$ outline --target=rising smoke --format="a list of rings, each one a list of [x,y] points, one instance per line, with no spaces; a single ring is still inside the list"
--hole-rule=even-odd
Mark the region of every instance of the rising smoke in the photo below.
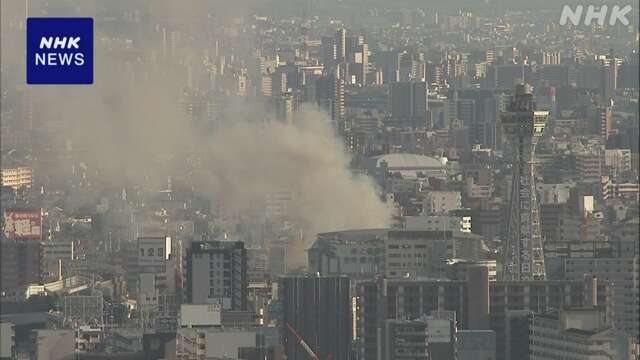
[[[184,82],[184,72],[167,72],[150,60],[159,53],[156,42],[135,42],[128,51],[109,51],[128,45],[101,31],[101,21],[96,21],[96,39],[95,84],[87,87],[37,87],[31,89],[38,111],[34,120],[38,126],[63,129],[63,141],[45,139],[55,146],[71,144],[74,151],[99,171],[101,185],[106,188],[137,185],[159,189],[166,185],[167,175],[184,176],[157,159],[164,157],[178,158],[193,150],[203,154],[204,168],[189,177],[197,192],[204,192],[221,210],[223,215],[232,216],[254,208],[270,194],[285,191],[293,196],[287,205],[286,216],[296,221],[305,233],[308,246],[316,233],[351,228],[383,227],[389,224],[391,211],[379,198],[374,183],[366,176],[353,174],[349,167],[350,158],[324,113],[308,107],[297,114],[294,124],[272,121],[256,120],[253,116],[261,111],[241,111],[242,107],[231,107],[232,124],[224,124],[209,137],[204,140],[180,112],[177,104]],[[172,11],[172,2],[159,2],[153,6],[153,16],[165,20],[186,10],[182,5]],[[3,57],[23,69],[21,52],[15,52],[15,58]],[[140,39],[143,34],[131,34],[132,38]],[[191,49],[194,54],[202,53],[202,49]]]
[[[308,225],[312,232],[357,228],[386,226],[391,215],[385,204],[380,201],[374,184],[366,175],[354,175],[348,168],[350,159],[334,132],[325,114],[314,109],[304,109],[299,113],[295,123],[291,125],[276,121],[261,123],[242,122],[238,125],[226,127],[212,137],[209,162],[211,171],[208,184],[214,197],[235,211],[241,210],[254,201],[272,193],[285,191],[294,195],[288,206],[290,216]]]

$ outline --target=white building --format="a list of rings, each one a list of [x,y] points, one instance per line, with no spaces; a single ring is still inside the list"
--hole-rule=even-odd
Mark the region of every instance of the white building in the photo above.
[[[446,176],[448,167],[446,159],[439,159],[428,156],[404,153],[392,153],[371,158],[373,162],[370,166],[370,170],[374,172],[382,172],[394,174],[399,174],[404,178],[417,178],[421,175],[427,177],[437,177],[441,178]]]

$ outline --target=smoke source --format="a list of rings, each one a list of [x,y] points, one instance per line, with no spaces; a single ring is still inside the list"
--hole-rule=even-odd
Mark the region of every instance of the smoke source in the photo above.
[[[204,141],[179,112],[177,102],[185,79],[184,72],[167,72],[153,59],[160,52],[156,25],[164,22],[179,23],[185,14],[175,11],[171,1],[164,1],[145,7],[141,1],[134,4],[150,16],[145,24],[131,24],[131,39],[144,38],[129,49],[123,39],[102,33],[106,26],[94,12],[107,6],[105,2],[77,2],[83,6],[67,15],[97,16],[95,85],[87,87],[30,87],[37,111],[34,122],[38,128],[54,129],[58,140],[41,139],[60,150],[66,140],[99,175],[93,186],[115,188],[125,185],[141,185],[148,188],[160,188],[166,185],[167,175],[183,175],[157,161],[160,156],[178,158],[193,149],[205,150],[204,166],[193,179],[196,191],[209,195],[225,216],[240,214],[262,203],[269,194],[286,191],[292,195],[284,216],[295,221],[304,231],[307,247],[317,232],[354,228],[383,227],[389,223],[391,212],[378,196],[375,184],[366,176],[353,174],[349,168],[349,157],[324,113],[308,108],[299,112],[293,125],[277,121],[255,121],[256,116],[247,115],[246,107],[232,107],[227,117],[235,123],[224,125]],[[10,74],[23,74],[24,60],[23,51],[2,51],[3,88],[25,83],[22,75],[4,76]],[[3,25],[23,21],[24,6],[9,7],[3,2]],[[23,46],[24,28],[15,25],[10,33],[3,32],[4,45],[13,44]],[[185,11],[205,14],[227,2],[200,2],[200,6],[177,7]],[[43,7],[40,1],[31,1],[30,15],[42,15]],[[246,1],[240,6],[233,6],[233,13],[246,13],[250,2]],[[71,177],[70,166],[59,164],[58,168]],[[114,6],[115,14],[121,14],[123,1]],[[214,13],[228,15],[227,10]],[[201,49],[192,49],[192,53],[200,53]]]
[[[223,204],[227,211],[236,212],[244,210],[253,203],[262,201],[267,194],[285,191],[291,193],[293,198],[287,205],[287,215],[299,221],[310,235],[324,231],[354,228],[383,227],[389,223],[390,210],[379,198],[374,184],[369,177],[352,173],[349,169],[349,157],[333,130],[325,114],[314,109],[302,109],[293,125],[275,121],[257,124],[245,122],[221,129],[212,139],[209,162],[208,187],[214,199]]]

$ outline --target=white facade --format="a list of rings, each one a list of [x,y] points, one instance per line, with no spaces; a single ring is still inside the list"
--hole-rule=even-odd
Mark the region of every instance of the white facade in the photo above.
[[[162,266],[166,264],[166,261],[171,253],[171,237],[138,237],[138,266]]]

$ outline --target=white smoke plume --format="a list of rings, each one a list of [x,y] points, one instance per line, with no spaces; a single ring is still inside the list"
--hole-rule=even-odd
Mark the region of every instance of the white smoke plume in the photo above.
[[[197,192],[207,194],[222,211],[222,215],[240,214],[263,202],[266,195],[285,190],[293,194],[286,216],[296,221],[305,233],[306,246],[310,245],[317,232],[354,228],[383,227],[389,223],[391,212],[379,198],[375,184],[366,176],[353,174],[349,167],[350,158],[324,113],[311,109],[302,109],[291,126],[278,121],[256,121],[257,110],[247,111],[241,107],[231,107],[226,117],[234,119],[233,124],[224,124],[208,138],[203,139],[179,111],[177,103],[185,82],[184,71],[166,72],[153,60],[160,52],[156,24],[168,22],[188,24],[192,16],[203,16],[200,26],[206,26],[206,14],[213,8],[216,14],[227,14],[217,6],[228,2],[196,2],[190,6],[174,5],[173,0],[149,3],[136,2],[141,9],[146,9],[153,17],[145,23],[146,30],[142,31],[143,24],[130,25],[132,32],[133,48],[127,51],[110,51],[113,46],[122,46],[122,40],[113,40],[105,30],[107,25],[97,18],[95,41],[95,84],[91,86],[53,87],[29,87],[38,110],[33,119],[38,129],[53,128],[66,139],[42,139],[57,150],[61,150],[68,139],[76,155],[98,171],[99,187],[112,188],[135,185],[157,190],[166,185],[167,176],[186,176],[157,159],[172,157],[174,162],[193,150],[204,153],[204,167],[197,176],[190,177]],[[23,47],[17,47],[18,51],[3,51],[3,87],[11,88],[24,82],[22,71],[24,64]],[[68,15],[94,16],[93,12],[107,4],[103,2],[77,2],[77,12]],[[24,10],[21,6],[3,6],[3,22],[20,21]],[[24,29],[6,35],[4,44],[21,44]],[[250,4],[244,0],[229,13],[247,15]],[[43,13],[41,1],[32,1],[30,15],[57,15]],[[127,1],[121,1],[114,5],[114,14],[123,14]],[[54,165],[64,173],[70,173],[70,165]],[[201,49],[193,49],[192,53],[201,53]]]
[[[240,211],[256,201],[260,202],[266,194],[283,191],[293,193],[288,215],[307,225],[310,233],[353,228],[381,227],[389,224],[390,210],[379,198],[375,185],[369,177],[352,173],[349,169],[349,158],[342,143],[334,132],[325,114],[315,109],[302,109],[293,125],[275,121],[260,123],[245,122],[224,128],[212,137],[209,163],[210,172],[208,185],[214,199],[218,199],[231,211]]]

